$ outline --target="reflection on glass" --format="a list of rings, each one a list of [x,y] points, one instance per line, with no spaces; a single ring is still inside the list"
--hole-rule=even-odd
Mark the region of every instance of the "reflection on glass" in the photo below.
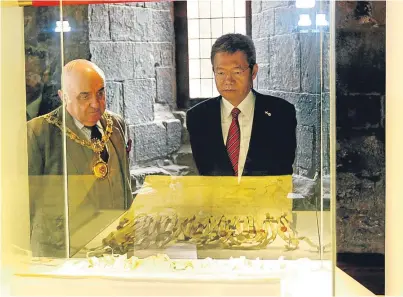
[[[200,39],[200,57],[203,58],[210,58],[211,48],[211,39]]]
[[[199,3],[199,18],[210,18],[211,15],[210,10],[210,5],[211,1],[198,1]]]
[[[320,109],[330,100],[319,82],[326,80],[325,70],[318,67],[327,63],[328,55],[319,42],[329,43],[324,32],[301,33],[288,23],[298,23],[299,11],[280,2],[276,8],[263,2],[253,7],[249,16],[243,1],[191,1],[187,2],[188,48],[181,48],[174,40],[187,34],[174,27],[174,4],[170,2],[117,5],[72,6],[66,10],[71,30],[65,33],[64,64],[79,58],[93,61],[103,72],[107,107],[118,114],[125,137],[122,147],[116,148],[113,140],[106,146],[111,157],[110,173],[120,172],[112,169],[113,152],[119,150],[128,155],[128,161],[120,162],[116,156],[115,165],[128,166],[130,183],[134,194],[134,203],[117,207],[101,205],[99,198],[110,192],[96,186],[100,182],[94,175],[93,152],[82,145],[83,157],[76,165],[77,143],[67,136],[66,151],[67,170],[54,177],[40,177],[36,182],[31,175],[30,188],[46,196],[40,208],[54,214],[47,218],[61,228],[65,222],[63,206],[68,205],[71,256],[84,257],[89,250],[97,257],[108,251],[108,246],[118,253],[143,257],[155,255],[157,250],[172,257],[180,255],[181,248],[192,246],[197,258],[225,259],[244,256],[250,259],[277,259],[281,256],[291,259],[306,257],[313,260],[331,258],[330,242],[328,201],[323,198],[325,176],[330,174],[329,165],[323,165],[329,157],[324,146],[328,129],[318,119],[330,117]],[[295,159],[289,161],[284,176],[265,178],[248,176],[248,165],[255,154],[263,157],[253,170],[269,175],[267,168],[286,159],[287,147],[275,147],[288,135],[285,131],[292,121],[281,121],[283,114],[277,114],[278,107],[255,108],[254,118],[260,137],[240,135],[250,142],[250,155],[245,154],[246,173],[226,178],[222,177],[201,176],[194,160],[205,153],[204,165],[218,154],[206,154],[218,146],[222,155],[229,154],[226,145],[233,114],[228,113],[228,127],[223,129],[220,108],[203,116],[194,126],[198,133],[209,132],[200,142],[199,150],[192,148],[189,137],[192,127],[187,110],[201,100],[220,95],[231,98],[231,86],[254,72],[247,59],[231,68],[225,65],[213,73],[210,58],[213,43],[224,33],[246,33],[247,26],[252,25],[252,39],[257,50],[259,84],[254,80],[246,80],[249,87],[254,82],[254,89],[268,100],[280,100],[290,103],[296,108],[296,130]],[[46,58],[51,55],[50,47],[26,53],[28,63],[34,70],[27,67],[29,86],[40,86],[47,81],[61,83],[60,73],[49,67]],[[178,108],[182,94],[177,91],[184,78],[189,85],[187,103]],[[74,119],[67,109],[64,132],[75,127]],[[183,61],[175,56],[180,50],[188,53],[187,68],[184,73]],[[64,156],[62,142],[51,136],[48,141],[61,143],[51,150]],[[275,24],[264,18],[269,12],[279,12]],[[34,221],[46,232],[48,222]],[[234,164],[226,162],[225,166],[232,172]],[[51,91],[56,98],[60,87]],[[35,93],[35,89],[27,89],[27,95]],[[43,183],[53,187],[44,191]],[[56,35],[51,42],[61,42]],[[75,133],[82,140],[81,130]],[[74,100],[77,96],[70,95],[68,99]],[[58,243],[63,237],[52,239]],[[106,118],[103,127],[107,133]],[[83,47],[76,50],[76,43]],[[97,195],[90,195],[96,188]],[[99,167],[97,173],[104,175]],[[277,121],[269,126],[268,121]]]

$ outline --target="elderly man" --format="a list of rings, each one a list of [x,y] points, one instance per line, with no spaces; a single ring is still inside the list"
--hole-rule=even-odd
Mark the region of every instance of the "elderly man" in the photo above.
[[[31,215],[31,244],[34,255],[40,256],[65,257],[67,247],[68,237],[97,214],[100,209],[126,209],[132,200],[127,147],[127,129],[121,117],[106,110],[105,87],[105,77],[103,71],[93,63],[85,60],[74,60],[65,65],[63,72],[63,89],[58,92],[64,105],[47,114],[27,122]],[[70,249],[75,244],[70,241]],[[68,222],[68,230],[64,222]]]
[[[220,96],[205,101],[195,106],[187,112],[187,127],[194,159],[200,175],[227,176],[253,176],[286,175],[292,174],[296,145],[296,114],[294,106],[285,100],[275,97],[261,94],[252,89],[253,81],[256,77],[259,68],[256,62],[256,52],[253,42],[249,37],[239,34],[226,34],[217,39],[212,47],[211,60],[217,88]]]

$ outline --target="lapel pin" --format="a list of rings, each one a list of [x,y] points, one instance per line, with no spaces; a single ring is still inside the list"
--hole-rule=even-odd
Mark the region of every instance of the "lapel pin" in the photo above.
[[[271,113],[267,111],[265,111],[265,113],[267,116],[271,116]]]

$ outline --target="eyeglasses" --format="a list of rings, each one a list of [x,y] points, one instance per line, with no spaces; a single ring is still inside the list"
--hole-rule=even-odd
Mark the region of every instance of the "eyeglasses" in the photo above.
[[[249,67],[245,67],[247,68],[237,68],[230,71],[225,71],[221,70],[215,71],[214,72],[215,75],[218,80],[223,80],[229,76],[230,74],[232,78],[236,79],[240,79],[245,71],[251,68]]]

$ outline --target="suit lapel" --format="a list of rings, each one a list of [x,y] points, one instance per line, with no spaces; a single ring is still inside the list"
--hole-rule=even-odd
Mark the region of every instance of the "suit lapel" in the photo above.
[[[72,140],[68,137],[66,137],[66,151],[68,159],[68,164],[70,164],[75,168],[76,172],[71,172],[72,169],[71,166],[68,167],[70,171],[68,174],[74,174],[76,173],[87,174],[91,171],[91,167],[93,156],[92,150],[79,144]],[[83,133],[76,125],[71,115],[67,111],[65,112],[66,118],[66,126],[81,139],[86,139]],[[57,108],[57,117],[62,124],[62,107]]]
[[[121,135],[121,131],[118,129],[117,125],[113,124],[112,129],[112,133],[110,138],[110,142],[114,148],[120,164],[121,169],[122,167],[122,173],[124,168],[122,162],[122,160],[126,160],[125,159],[123,154],[125,153],[124,141],[120,141],[125,136]],[[103,116],[100,121],[101,121],[101,124],[104,129],[105,132],[106,130],[106,121]],[[105,113],[107,112],[106,110]]]

